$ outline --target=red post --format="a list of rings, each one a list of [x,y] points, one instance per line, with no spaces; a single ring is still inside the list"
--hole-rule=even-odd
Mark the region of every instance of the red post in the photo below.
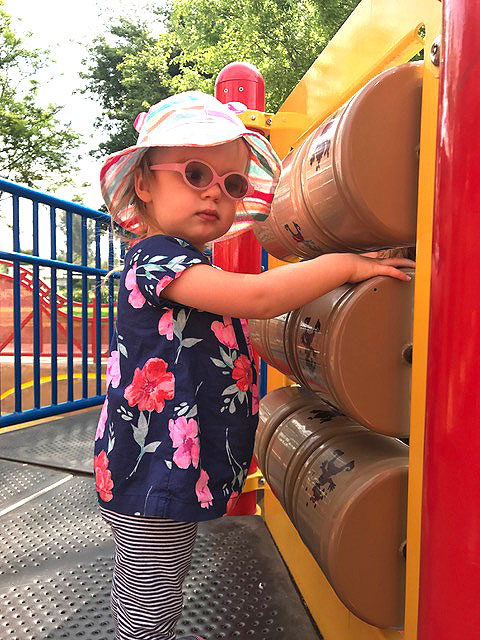
[[[479,257],[480,213],[480,40],[478,36],[480,21],[480,3],[467,0],[443,0],[443,33],[439,104],[439,119],[433,240],[426,418],[418,640],[477,640],[480,636],[480,460],[480,261]]]
[[[215,86],[215,97],[223,103],[234,102],[240,102],[250,109],[265,111],[265,91],[263,78],[259,71],[252,65],[248,63],[235,62],[226,66],[218,75]],[[251,230],[247,230],[236,237],[218,240],[213,243],[213,263],[230,272],[246,273],[261,273],[262,249]],[[256,513],[256,492],[252,491],[241,495],[234,509],[229,515],[248,515]],[[250,474],[258,469],[253,459],[249,470]]]
[[[249,63],[233,62],[222,69],[216,80],[215,87],[215,96],[221,103],[240,102],[250,109],[264,111],[265,105],[265,87],[263,77],[257,69]],[[243,273],[261,273],[261,246],[250,229],[235,238],[231,238],[214,242],[213,249],[213,260],[215,264],[228,271]]]

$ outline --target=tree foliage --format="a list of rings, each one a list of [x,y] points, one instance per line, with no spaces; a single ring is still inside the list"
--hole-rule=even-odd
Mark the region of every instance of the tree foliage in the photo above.
[[[95,125],[108,133],[108,140],[101,144],[98,151],[94,151],[94,155],[103,155],[134,144],[136,140],[136,133],[132,125],[139,112],[147,110],[152,104],[172,94],[171,79],[179,70],[170,63],[171,37],[167,34],[155,39],[145,23],[134,24],[121,17],[117,23],[111,25],[109,34],[97,36],[88,49],[88,59],[84,61],[87,69],[81,76],[87,81],[85,90],[97,98],[102,108],[102,117],[97,120]]]
[[[328,37],[316,3],[311,0],[174,0],[169,20],[169,30],[175,34],[180,44],[178,62],[182,72],[175,80],[175,89],[182,90],[196,86],[212,93],[216,75],[227,64],[235,60],[250,62],[260,70],[265,78],[267,110],[275,112],[327,43]]]
[[[0,0],[0,175],[5,178],[21,182],[29,186],[36,186],[40,181],[51,185],[68,181],[72,168],[73,153],[79,142],[79,138],[68,125],[62,124],[57,117],[61,107],[50,104],[45,108],[37,105],[38,82],[34,75],[49,62],[47,52],[36,49],[30,50],[24,46],[23,40],[13,32],[10,15],[3,9],[4,1]]]
[[[267,111],[275,112],[289,94],[360,0],[172,0],[166,9],[154,8],[151,22],[161,23],[164,31],[159,37],[153,37],[146,24],[135,25],[124,17],[110,26],[109,34],[98,36],[89,48],[88,69],[84,76],[87,81],[87,89],[100,100],[104,114],[97,124],[107,132],[108,137],[100,152],[112,152],[134,143],[136,136],[132,125],[136,115],[164,97],[184,90],[199,89],[213,94],[215,78],[224,66],[237,60],[253,63],[265,77]]]

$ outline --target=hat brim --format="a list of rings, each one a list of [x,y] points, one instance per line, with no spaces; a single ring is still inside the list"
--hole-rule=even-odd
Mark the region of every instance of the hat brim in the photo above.
[[[246,172],[254,193],[238,202],[236,209],[236,221],[243,222],[266,219],[269,213],[274,192],[281,173],[281,162],[266,138],[259,133],[246,129],[240,119],[214,98],[198,92],[188,92],[171,98],[152,107],[153,116],[147,115],[142,126],[137,144],[113,154],[105,160],[100,173],[100,184],[103,197],[113,220],[133,233],[137,233],[141,226],[134,203],[134,172],[147,150],[154,147],[212,147],[242,138],[247,144],[250,156]],[[168,110],[161,106],[170,101]]]

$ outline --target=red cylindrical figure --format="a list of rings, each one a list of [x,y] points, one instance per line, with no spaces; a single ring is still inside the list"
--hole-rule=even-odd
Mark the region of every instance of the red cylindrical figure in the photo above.
[[[223,68],[217,77],[215,85],[215,96],[221,103],[234,102],[240,102],[250,109],[261,111],[265,111],[265,89],[264,80],[260,72],[252,64],[241,62],[233,62]]]
[[[240,102],[250,109],[264,111],[265,103],[265,91],[264,80],[260,72],[251,63],[233,62],[222,69],[217,78],[215,85],[215,96],[221,103]],[[232,238],[221,239],[213,243],[213,262],[225,270],[242,273],[261,273],[261,247],[251,230],[247,230]]]
[[[217,78],[215,85],[215,96],[221,103],[239,102],[251,109],[258,110],[263,112],[265,108],[265,93],[264,80],[260,72],[251,63],[233,62],[222,69]],[[250,228],[230,238],[220,239],[213,243],[213,260],[214,264],[228,271],[240,273],[261,273],[261,247]],[[235,507],[228,515],[250,515],[256,513],[256,492],[252,491],[241,495]],[[253,459],[249,469],[249,473],[256,471],[257,467]],[[257,372],[259,369],[258,357],[256,358]]]

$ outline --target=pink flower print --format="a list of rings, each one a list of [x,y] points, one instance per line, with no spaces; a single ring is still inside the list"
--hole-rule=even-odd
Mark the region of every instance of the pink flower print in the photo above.
[[[212,322],[211,328],[215,335],[218,341],[224,345],[230,348],[238,348],[238,346],[231,318],[223,316],[223,322],[217,321]]]
[[[240,321],[245,338],[250,359],[253,359],[253,349],[249,332],[248,327],[248,322],[246,319],[242,318],[241,317]]]
[[[226,507],[226,511],[224,515],[228,515],[235,507],[238,500],[240,494],[236,491],[233,491],[227,503]]]
[[[106,383],[107,389],[111,382],[113,388],[117,388],[119,386],[121,377],[120,366],[119,352],[117,350],[113,350],[110,355],[108,359],[106,370]]]
[[[132,307],[137,308],[137,309],[142,308],[145,303],[146,299],[141,292],[137,284],[136,275],[136,271],[137,265],[135,262],[133,266],[127,273],[125,280],[125,287],[132,292],[129,294],[128,301]]]
[[[177,450],[173,456],[173,460],[178,467],[184,469],[188,468],[191,464],[196,468],[198,467],[200,452],[200,444],[197,436],[198,432],[198,423],[192,418],[188,420],[183,416],[175,420],[169,419],[169,430],[173,445]]]
[[[131,407],[137,405],[139,411],[156,411],[160,413],[164,409],[165,401],[173,399],[174,395],[174,387],[175,381],[173,373],[167,371],[168,364],[161,358],[152,358],[147,361],[142,369],[136,368],[133,379],[131,384],[126,387],[124,395]]]
[[[213,497],[208,487],[209,474],[201,468],[200,472],[200,476],[196,484],[195,488],[198,500],[200,503],[202,508],[209,508],[213,503]]]
[[[173,280],[174,279],[168,276],[164,276],[157,284],[156,288],[156,292],[157,296],[160,296],[162,290],[166,288]]]
[[[94,456],[94,469],[96,481],[96,488],[100,497],[104,502],[108,502],[113,498],[112,489],[114,485],[111,476],[111,471],[107,469],[109,461],[105,451],[103,449],[98,456]]]
[[[242,354],[235,360],[234,364],[234,368],[232,372],[232,376],[235,381],[236,379],[236,384],[240,391],[246,391],[251,388],[253,377],[251,363],[247,357]]]
[[[259,401],[258,386],[259,385],[255,384],[251,386],[252,396],[252,415],[254,415],[258,413],[259,407]]]
[[[102,408],[97,427],[95,438],[95,440],[101,439],[104,434],[107,417],[108,407],[108,397],[106,397]]]
[[[166,336],[167,340],[173,340],[173,308],[165,312],[161,317],[158,324],[158,331],[160,335]]]

